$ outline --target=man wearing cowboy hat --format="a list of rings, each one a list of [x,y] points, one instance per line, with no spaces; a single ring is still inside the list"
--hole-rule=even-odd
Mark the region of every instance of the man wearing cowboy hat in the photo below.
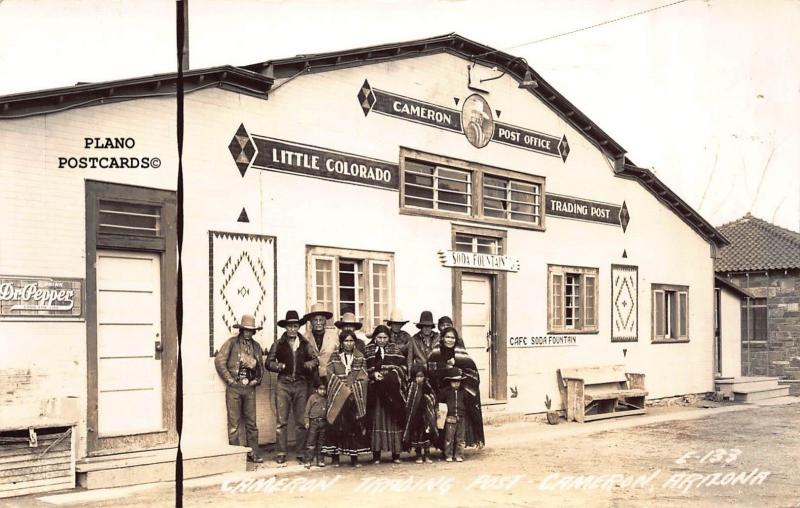
[[[332,318],[332,313],[325,310],[323,304],[317,303],[311,306],[311,310],[302,318],[309,324],[310,332],[308,341],[310,346],[314,348],[319,359],[318,376],[319,382],[324,385],[327,385],[327,367],[331,354],[339,349],[339,339],[335,329],[326,327],[327,320]]]
[[[216,371],[226,384],[226,400],[229,444],[239,446],[239,428],[242,418],[245,425],[247,445],[252,449],[247,458],[256,463],[263,462],[258,453],[258,431],[256,421],[256,400],[255,387],[260,384],[263,376],[262,361],[263,351],[259,343],[253,340],[254,333],[262,328],[256,326],[254,315],[244,314],[239,323],[232,326],[239,330],[237,335],[230,337],[217,352],[214,360]]]
[[[277,447],[277,456],[276,460],[279,465],[285,465],[288,445],[288,435],[287,430],[289,413],[292,412],[296,428],[295,433],[295,450],[297,459],[302,462],[304,453],[305,439],[304,413],[310,384],[319,364],[316,351],[302,335],[298,333],[299,328],[305,323],[305,319],[301,319],[296,311],[288,310],[285,319],[278,321],[277,325],[287,330],[272,344],[268,356],[268,370],[278,373],[277,391],[277,425],[276,429]]]
[[[366,335],[360,331],[363,325],[362,323],[357,320],[354,313],[350,312],[345,312],[339,321],[335,322],[335,326],[340,330],[340,334],[346,331],[352,331],[356,336],[356,343],[355,347],[363,354],[366,348]]]
[[[409,340],[407,351],[407,365],[409,373],[413,365],[421,365],[427,369],[428,356],[438,342],[438,333],[433,331],[436,324],[433,320],[431,311],[422,311],[419,322],[415,323],[419,331]]]
[[[400,313],[395,309],[391,313],[389,318],[385,321],[391,330],[389,340],[397,345],[402,355],[407,357],[408,343],[411,338],[410,334],[401,329],[409,320],[404,320],[400,317]]]

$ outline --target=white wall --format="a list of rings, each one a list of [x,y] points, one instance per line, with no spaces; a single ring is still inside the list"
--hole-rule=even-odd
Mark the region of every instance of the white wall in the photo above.
[[[89,179],[175,190],[178,154],[175,145],[175,101],[163,97],[83,108],[24,119],[0,121],[0,262],[0,275],[69,277],[85,279],[85,180]],[[78,457],[86,454],[86,327],[84,321],[39,321],[13,322],[0,320],[0,383],[4,388],[0,404],[0,419],[46,413],[58,406],[54,401],[68,397],[77,397],[79,406]],[[126,169],[58,169],[58,157],[99,157],[103,156],[158,157],[163,161],[159,169],[138,170]],[[129,150],[85,149],[84,137],[107,137],[134,137],[136,148]]]
[[[721,290],[720,307],[722,364],[721,365],[721,373],[722,377],[738,377],[742,374],[741,361],[741,298],[736,293],[724,287]]]

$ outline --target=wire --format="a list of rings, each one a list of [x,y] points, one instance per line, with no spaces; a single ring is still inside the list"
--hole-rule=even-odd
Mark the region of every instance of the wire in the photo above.
[[[504,49],[505,50],[515,49],[521,47],[539,43],[584,31],[634,17],[652,12],[679,4],[686,2],[687,0],[679,0],[668,4],[637,12],[627,15],[588,26],[567,32],[528,42],[512,46]]]

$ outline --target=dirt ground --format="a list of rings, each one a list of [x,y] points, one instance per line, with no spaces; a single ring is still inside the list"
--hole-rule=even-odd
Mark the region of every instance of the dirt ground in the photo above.
[[[541,438],[542,424],[514,424],[495,429],[493,434],[502,436],[482,451],[468,450],[465,463],[438,463],[420,466],[410,461],[399,464],[365,465],[360,469],[327,467],[254,480],[229,479],[225,482],[184,491],[184,507],[244,506],[351,508],[361,505],[410,508],[420,506],[480,507],[553,506],[565,507],[644,506],[727,506],[800,507],[800,403],[713,414],[697,419],[650,424],[585,435]],[[83,506],[131,506],[152,508],[174,505],[174,492],[162,489]],[[18,506],[54,506],[38,502]]]

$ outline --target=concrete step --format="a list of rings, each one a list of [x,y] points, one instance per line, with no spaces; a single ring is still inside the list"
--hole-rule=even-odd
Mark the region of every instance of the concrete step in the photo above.
[[[733,399],[733,394],[738,391],[755,390],[774,388],[778,386],[779,377],[750,376],[751,377],[719,378],[715,380],[716,391],[721,391],[727,399]]]
[[[787,367],[783,369],[783,376],[784,376],[790,379],[796,380],[800,380],[800,368],[796,367]]]
[[[773,369],[772,371],[776,376],[780,377],[784,377],[784,373],[786,368],[790,366],[790,361],[773,361],[772,364]]]
[[[734,402],[750,402],[767,399],[781,397],[789,396],[789,386],[780,386],[775,388],[765,389],[753,389],[745,388],[735,391],[734,392]]]
[[[786,379],[778,381],[780,386],[789,386],[789,394],[792,396],[800,396],[800,380],[796,379]]]
[[[78,485],[87,489],[98,489],[168,481],[174,481],[175,473],[176,447],[162,450],[150,450],[138,452],[124,453],[82,459],[76,465]],[[246,470],[246,455],[250,448],[225,445],[204,448],[183,451],[183,464],[184,478],[193,478],[226,472]]]

